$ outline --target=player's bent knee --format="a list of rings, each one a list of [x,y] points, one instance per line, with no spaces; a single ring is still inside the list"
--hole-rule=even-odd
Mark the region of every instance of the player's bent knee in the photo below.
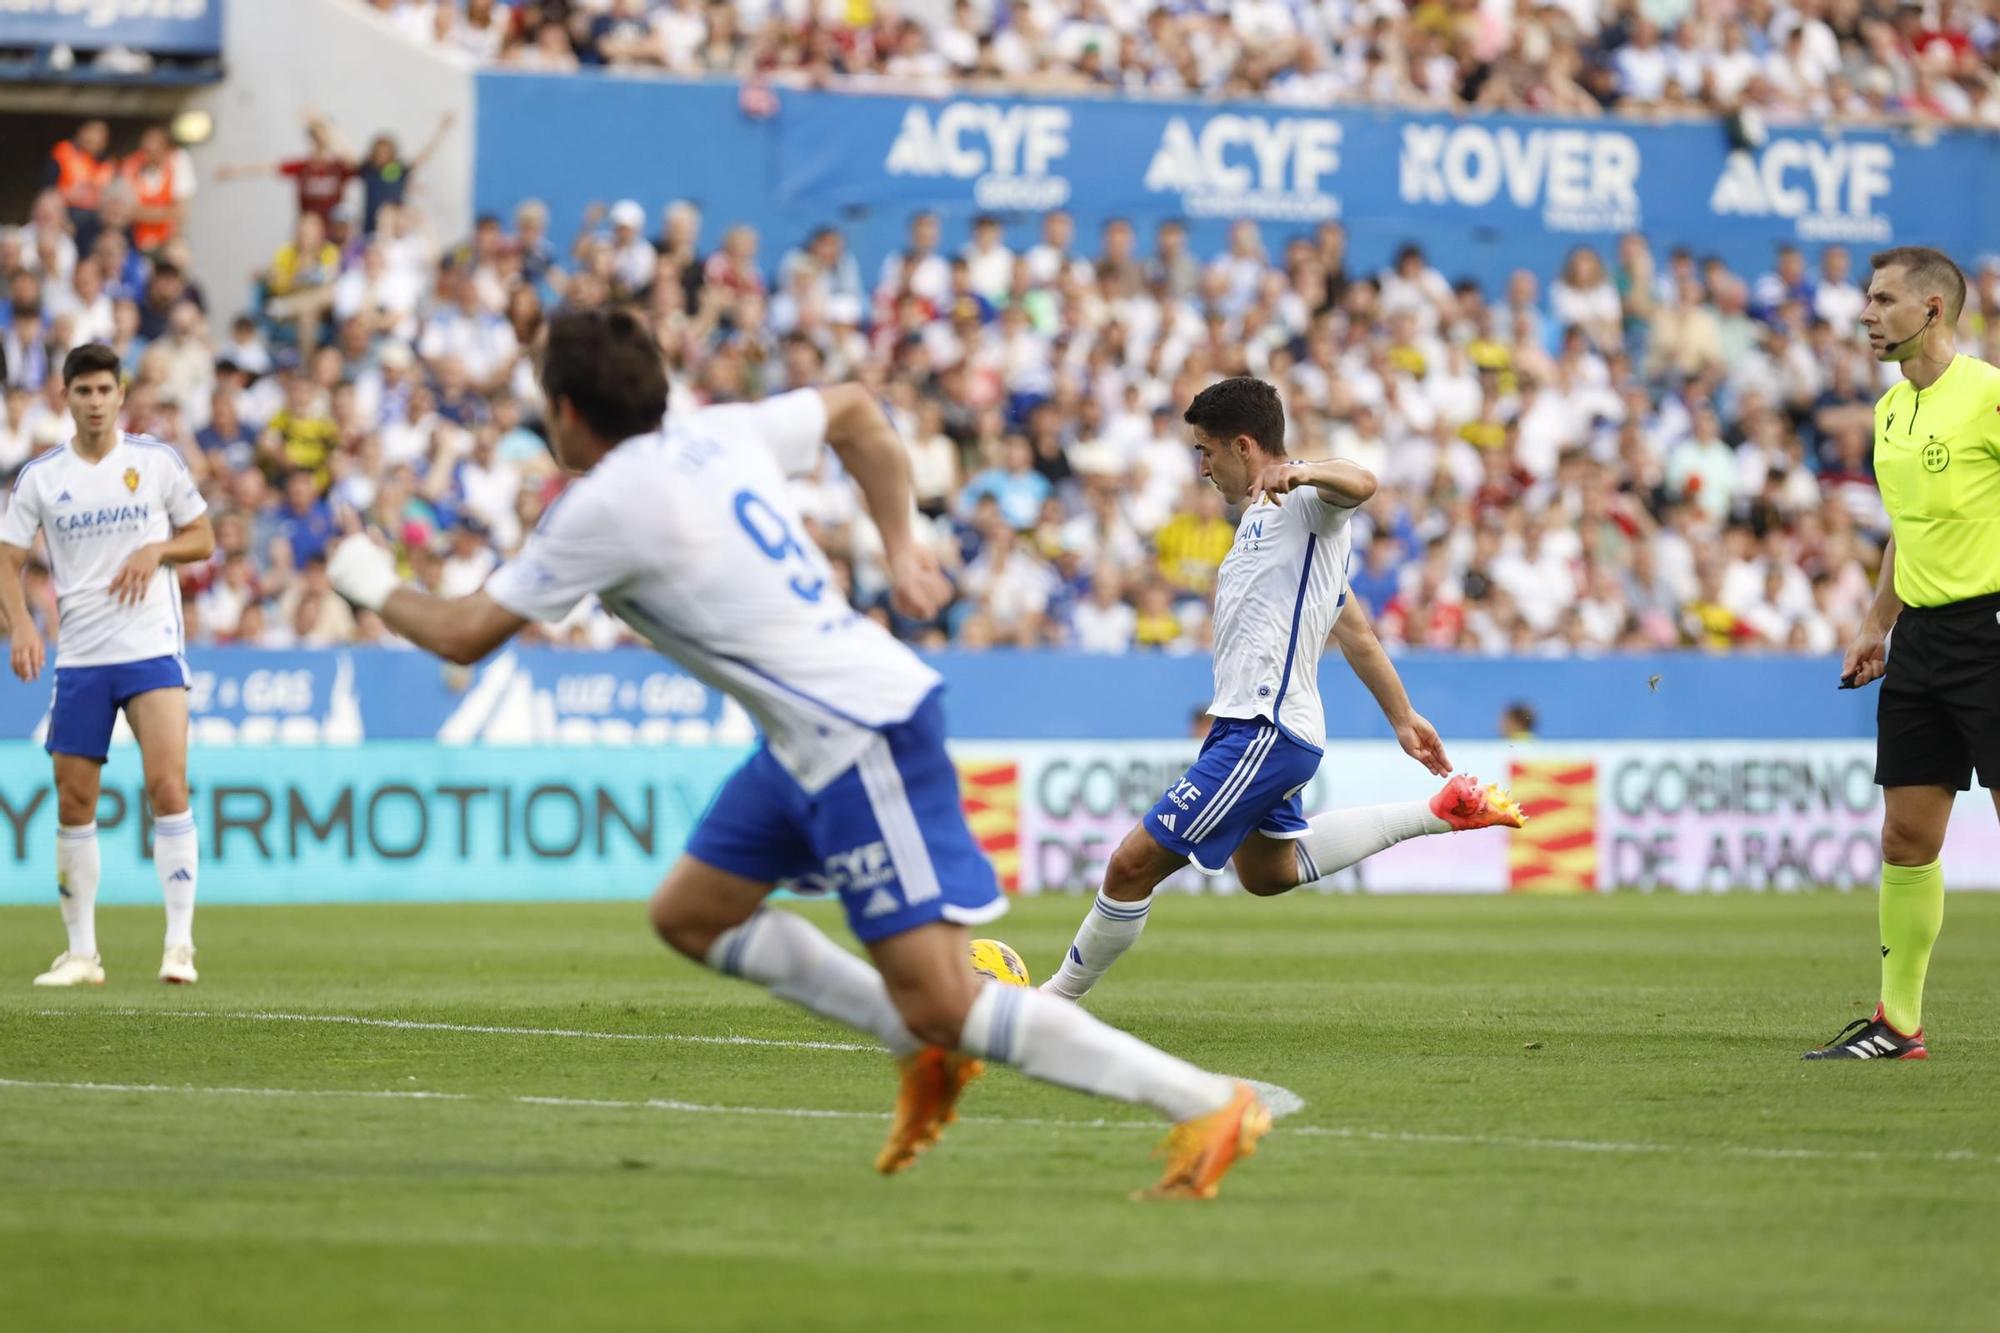
[[[707,926],[681,908],[679,898],[663,885],[653,896],[649,904],[649,918],[653,928],[663,943],[686,956],[699,961],[705,958],[719,931]]]
[[[1296,878],[1287,878],[1268,870],[1260,869],[1244,872],[1239,866],[1239,878],[1244,890],[1253,896],[1266,897],[1282,895],[1297,886]]]
[[[156,817],[185,813],[189,807],[189,792],[185,781],[177,779],[169,779],[147,784],[147,796],[151,809]]]
[[[1134,840],[1127,840],[1113,854],[1107,864],[1103,885],[1104,895],[1117,901],[1136,902],[1149,897],[1157,885],[1159,877],[1154,871],[1154,853],[1157,849],[1156,845],[1134,846]]]

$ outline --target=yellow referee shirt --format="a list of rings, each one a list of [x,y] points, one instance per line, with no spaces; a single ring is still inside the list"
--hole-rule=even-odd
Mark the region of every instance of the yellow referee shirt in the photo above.
[[[1907,380],[1895,384],[1882,396],[1875,409],[1874,471],[1891,522],[1895,545],[1895,591],[1905,606],[1932,607],[2000,592],[2000,368],[1961,353],[1931,386],[1918,392]]]

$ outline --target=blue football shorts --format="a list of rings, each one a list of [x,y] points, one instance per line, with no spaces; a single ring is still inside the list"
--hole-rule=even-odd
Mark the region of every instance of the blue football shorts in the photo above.
[[[766,748],[760,748],[724,785],[687,844],[687,854],[724,871],[760,882],[791,881],[799,891],[838,893],[853,933],[864,942],[882,940],[939,919],[971,925],[992,920],[1006,912],[1007,899],[965,820],[956,770],[946,750],[940,694],[934,692],[907,721],[881,729],[873,745],[854,766],[819,791],[807,794]]]
[[[184,662],[177,656],[164,656],[135,662],[56,668],[46,749],[50,754],[66,754],[105,761],[118,713],[131,698],[160,688],[188,688],[189,680]]]
[[[1142,825],[1161,846],[1186,858],[1204,873],[1220,874],[1241,843],[1253,830],[1278,838],[1297,838],[1308,829],[1299,795],[1317,771],[1323,754],[1299,742],[1264,718],[1215,720],[1193,765],[1174,783],[1147,814]]]

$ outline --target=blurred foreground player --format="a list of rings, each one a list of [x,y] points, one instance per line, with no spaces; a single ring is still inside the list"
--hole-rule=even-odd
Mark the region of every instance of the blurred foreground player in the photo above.
[[[171,566],[206,559],[215,547],[206,504],[176,448],[149,437],[122,433],[117,425],[124,396],[118,353],[102,344],[86,344],[69,352],[62,371],[67,403],[77,429],[73,441],[32,459],[20,468],[0,531],[0,601],[10,628],[10,666],[23,682],[39,678],[46,651],[25,601],[21,575],[38,533],[42,534],[58,601],[60,637],[46,748],[52,756],[58,808],[57,885],[69,946],[34,984],[59,987],[104,983],[93,918],[101,868],[95,814],[117,713],[124,711],[141,751],[146,793],[154,819],[154,859],[167,913],[160,981],[188,985],[197,980],[192,929],[198,869],[198,843],[187,784],[188,684],[179,585]]]
[[[939,677],[876,623],[855,613],[836,591],[825,556],[805,540],[785,479],[811,471],[826,441],[859,485],[884,541],[896,604],[905,614],[928,620],[949,594],[932,556],[914,537],[907,453],[878,406],[859,386],[798,390],[757,404],[710,407],[662,430],[667,385],[659,347],[631,313],[581,310],[552,319],[540,369],[555,457],[578,478],[548,511],[518,557],[495,572],[481,592],[447,601],[400,586],[389,554],[363,535],[342,542],[329,567],[335,587],[417,645],[462,664],[478,661],[533,620],[558,621],[590,594],[667,656],[742,703],[763,730],[764,746],[727,782],[652,901],[651,920],[664,941],[689,957],[880,1038],[902,1063],[902,1090],[878,1170],[895,1173],[936,1140],[984,1058],[1004,1061],[1043,1081],[1153,1107],[1175,1122],[1157,1197],[1210,1197],[1234,1159],[1253,1150],[1271,1118],[1249,1085],[1198,1069],[1049,997],[975,976],[964,926],[1000,916],[1007,903],[964,821],[954,766],[945,751]],[[851,927],[875,961],[872,969],[796,915],[762,906],[778,880],[814,876],[839,893]]]
[[[1069,999],[1080,999],[1140,936],[1155,888],[1187,863],[1216,876],[1232,861],[1247,892],[1270,897],[1319,879],[1411,837],[1524,822],[1505,791],[1456,775],[1430,800],[1336,810],[1305,819],[1299,797],[1323,758],[1325,727],[1317,680],[1320,652],[1330,635],[1380,706],[1404,750],[1438,777],[1451,771],[1439,734],[1415,709],[1358,602],[1345,596],[1351,513],[1373,495],[1376,481],[1367,470],[1344,460],[1303,463],[1286,458],[1284,412],[1275,388],[1259,379],[1239,377],[1216,382],[1197,395],[1185,412],[1204,475],[1232,506],[1249,502],[1218,576],[1214,623],[1214,721],[1196,761],[1119,845],[1107,867],[1106,878],[1063,963],[1042,989]]]
[[[1901,246],[1875,255],[1862,321],[1877,360],[1899,363],[1903,377],[1877,401],[1873,467],[1892,526],[1874,603],[1843,663],[1841,685],[1852,689],[1880,678],[1876,782],[1884,788],[1883,863],[1878,909],[1881,980],[1879,1005],[1870,1019],[1857,1019],[1806,1059],[1926,1059],[1921,1022],[1927,966],[1943,920],[1944,884],[1940,856],[1956,794],[1969,789],[1974,769],[2000,809],[2000,368],[1956,351],[1954,333],[1968,291],[1964,275],[1942,251]]]

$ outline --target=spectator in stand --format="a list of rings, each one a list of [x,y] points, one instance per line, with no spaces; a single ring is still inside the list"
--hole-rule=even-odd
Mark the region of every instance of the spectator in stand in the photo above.
[[[1052,491],[1048,479],[1035,469],[1033,448],[1024,436],[1010,435],[1000,447],[998,462],[972,478],[961,500],[962,513],[974,511],[981,500],[990,496],[998,504],[999,514],[1012,529],[1023,532],[1034,525]]]
[[[103,119],[90,119],[81,124],[72,139],[59,141],[51,151],[45,184],[57,193],[68,212],[69,223],[74,229],[78,249],[87,251],[94,242],[98,227],[98,212],[104,192],[118,175],[118,165],[109,157],[110,129]]]
[[[336,149],[337,134],[319,113],[307,109],[302,115],[309,141],[306,155],[267,164],[246,165],[226,164],[217,168],[216,181],[222,182],[269,174],[294,181],[299,215],[316,214],[323,225],[333,211],[343,203],[349,182],[359,173],[354,162]]]
[[[284,507],[281,517],[281,534],[289,545],[294,561],[301,566],[321,556],[336,534],[335,520],[330,506],[321,496],[321,487],[313,472],[302,469],[286,476],[283,483]]]
[[[373,236],[382,207],[390,205],[404,208],[411,179],[442,147],[456,122],[456,112],[446,111],[431,137],[412,158],[404,159],[394,134],[382,133],[374,137],[356,172],[363,186],[361,229],[364,236]],[[336,138],[329,123],[327,130],[345,157],[347,146]]]
[[[335,282],[341,268],[340,251],[326,237],[323,219],[318,213],[306,212],[298,216],[293,239],[279,248],[263,277],[269,317],[287,330],[302,356],[309,355],[322,337],[324,320],[333,306]]]
[[[120,175],[135,201],[134,221],[130,231],[133,248],[146,256],[161,250],[179,235],[197,185],[192,161],[186,151],[173,144],[165,127],[153,126],[143,131],[138,149],[123,161]]]
[[[296,354],[288,351],[278,359],[278,378],[284,393],[283,407],[268,419],[258,441],[258,465],[272,482],[293,474],[308,475],[321,491],[331,478],[331,461],[338,442],[338,431],[319,390],[306,375],[300,373]]]

